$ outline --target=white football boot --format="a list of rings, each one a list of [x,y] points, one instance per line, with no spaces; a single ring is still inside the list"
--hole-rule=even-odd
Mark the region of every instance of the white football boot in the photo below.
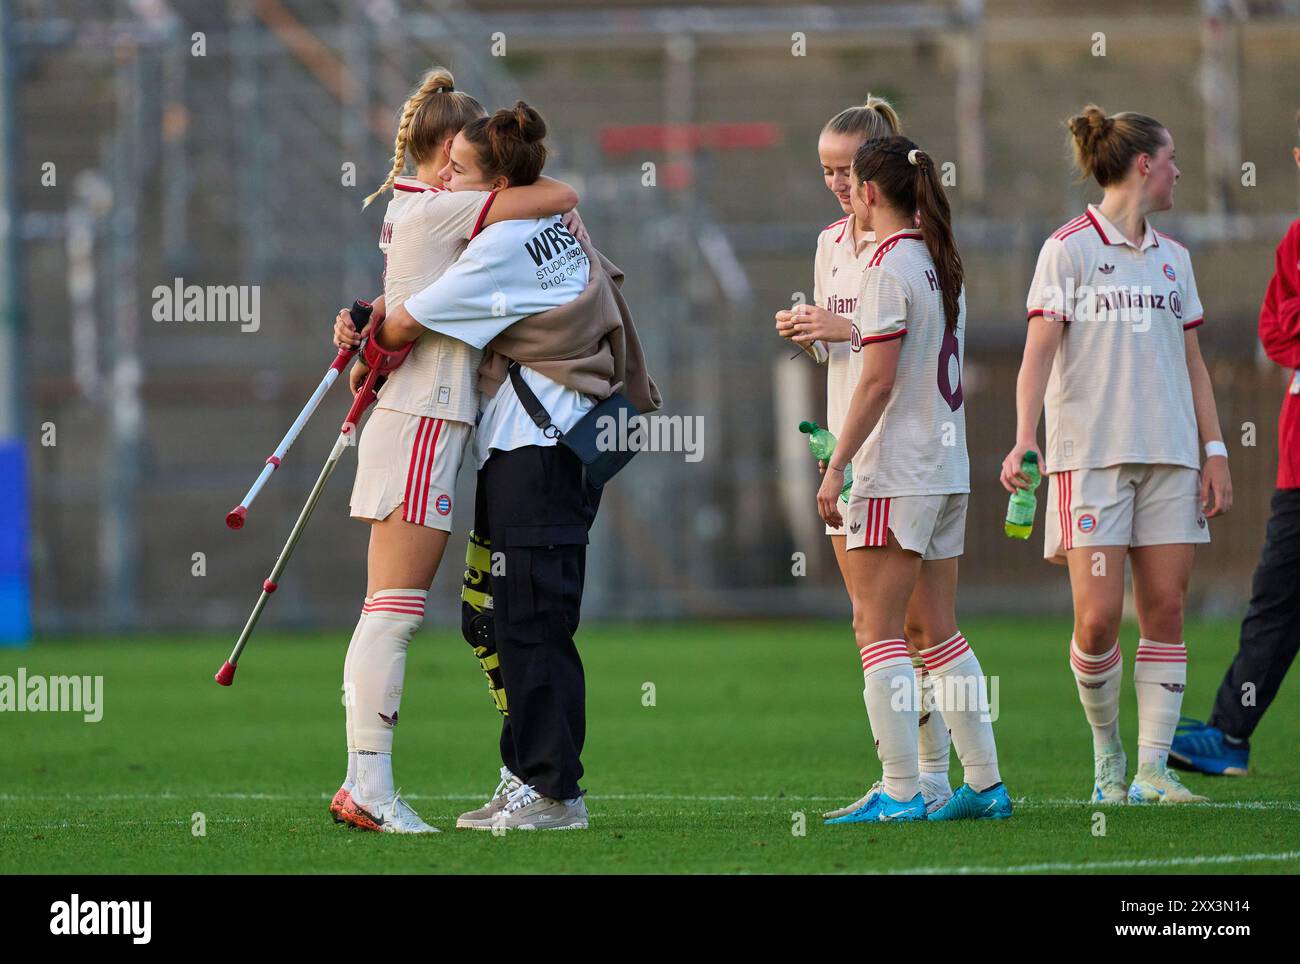
[[[439,833],[438,829],[424,822],[419,816],[400,796],[399,790],[394,796],[378,804],[361,803],[353,797],[350,805],[343,808],[341,815],[344,822],[359,829],[377,832],[403,834],[426,834]]]
[[[541,795],[530,785],[522,784],[507,795],[505,806],[494,817],[491,830],[560,830],[588,828],[588,814],[582,795],[570,800],[558,800]]]
[[[1124,804],[1128,799],[1129,788],[1126,782],[1127,759],[1121,743],[1116,742],[1101,748],[1094,748],[1095,764],[1095,783],[1090,800],[1097,803],[1110,804]]]
[[[1176,774],[1165,765],[1150,763],[1139,766],[1133,781],[1127,792],[1127,798],[1130,804],[1169,804],[1206,802],[1207,798],[1193,793],[1181,783]]]
[[[500,769],[500,781],[489,800],[479,808],[461,814],[456,823],[456,828],[491,830],[495,816],[506,806],[509,794],[523,785],[523,781],[503,765]]]

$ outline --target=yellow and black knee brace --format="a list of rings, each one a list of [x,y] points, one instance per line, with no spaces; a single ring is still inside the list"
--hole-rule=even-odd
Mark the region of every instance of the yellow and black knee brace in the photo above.
[[[508,715],[507,702],[495,641],[491,587],[491,559],[490,540],[471,531],[466,552],[466,566],[461,594],[462,604],[462,634],[473,649],[487,680],[489,693],[495,706],[503,716]]]

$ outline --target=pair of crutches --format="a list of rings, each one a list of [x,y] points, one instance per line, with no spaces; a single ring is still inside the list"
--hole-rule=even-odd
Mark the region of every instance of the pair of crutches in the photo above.
[[[375,400],[378,387],[378,368],[373,368],[368,373],[343,422],[337,439],[269,575],[262,584],[262,591],[229,657],[214,677],[224,687],[232,684],[238,661],[305,528],[324,489],[343,453],[352,442],[358,424],[365,411]],[[280,442],[240,504],[226,516],[228,528],[239,530],[244,526],[248,510],[318,407],[329,389],[358,350],[359,346],[340,350],[319,384]],[[369,321],[372,310],[370,303],[358,300],[352,305],[350,312],[353,325],[359,333]]]

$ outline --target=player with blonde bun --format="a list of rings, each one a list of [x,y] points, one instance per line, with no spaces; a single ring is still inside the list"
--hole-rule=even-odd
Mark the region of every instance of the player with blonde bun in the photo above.
[[[846,569],[853,606],[853,629],[862,663],[865,703],[883,777],[854,811],[827,820],[836,823],[1007,818],[1013,807],[999,772],[986,679],[970,644],[958,628],[955,613],[958,560],[963,551],[969,480],[962,381],[965,324],[964,267],[952,232],[950,208],[931,157],[903,136],[869,140],[854,154],[852,192],[855,217],[876,234],[878,246],[860,280],[849,359],[855,387],[817,498],[818,513],[830,525],[846,524]],[[923,708],[912,655],[919,656],[930,677],[964,772],[964,782],[946,803],[930,811],[921,790],[918,719]],[[839,499],[849,458],[855,469],[851,499],[841,515]]]
[[[1179,803],[1205,800],[1182,785],[1166,762],[1179,717],[1186,677],[1184,602],[1196,545],[1210,541],[1206,519],[1228,512],[1232,501],[1231,480],[1211,382],[1197,339],[1203,316],[1189,253],[1181,244],[1154,229],[1148,216],[1171,209],[1178,172],[1171,132],[1152,117],[1131,112],[1110,115],[1090,104],[1067,122],[1077,170],[1100,185],[1104,196],[1045,240],[1027,299],[1028,333],[1017,385],[1017,438],[1002,467],[1001,482],[1010,492],[1029,483],[1020,470],[1024,453],[1034,452],[1049,479],[1045,556],[1068,565],[1075,610],[1068,658],[1094,739],[1093,801],[1103,803]],[[1123,660],[1118,640],[1123,610],[1126,558],[1131,566],[1139,629],[1134,674],[1138,708],[1138,767],[1130,785],[1118,723]],[[1046,407],[1046,449],[1039,452],[1036,428]]]
[[[825,424],[834,435],[839,435],[854,387],[850,371],[852,316],[856,307],[862,275],[876,250],[876,236],[855,215],[852,200],[852,161],[857,150],[868,140],[902,133],[898,114],[886,99],[868,94],[864,103],[841,110],[822,128],[817,147],[824,183],[836,199],[845,215],[828,225],[818,236],[814,265],[814,291],[812,304],[800,304],[776,313],[776,333],[802,346],[813,359],[827,368],[827,406]],[[948,774],[951,741],[940,713],[926,710],[920,716],[920,745],[923,793],[930,809],[937,809],[952,795]],[[847,591],[845,533],[842,527],[825,526]],[[824,813],[825,818],[837,817],[857,810],[866,799],[866,795],[849,805]],[[929,703],[930,680],[919,657],[913,656],[917,671],[923,678],[923,691]],[[909,624],[922,628],[927,612],[918,605]]]
[[[439,566],[451,528],[455,483],[479,407],[476,374],[481,352],[454,338],[428,331],[397,356],[382,358],[386,380],[360,438],[350,514],[371,524],[366,598],[344,662],[344,685],[348,762],[347,777],[329,806],[336,820],[367,830],[397,833],[435,832],[397,795],[392,772],[393,730],[398,721],[407,649],[424,616],[428,591]],[[441,67],[428,70],[402,108],[390,172],[366,205],[392,188],[379,241],[385,260],[384,295],[376,301],[369,332],[408,299],[440,278],[484,227],[495,222],[562,214],[575,208],[578,196],[569,186],[537,174],[517,182],[476,171],[457,179],[457,191],[443,186],[451,176],[451,146],[462,130],[487,118],[480,102],[455,88],[452,73]],[[340,312],[333,337],[340,347],[360,342],[345,312]],[[502,146],[510,150],[532,150],[537,147],[507,133]],[[354,393],[368,368],[359,360],[349,375]],[[403,175],[408,159],[415,175]],[[378,345],[371,337],[367,354]]]

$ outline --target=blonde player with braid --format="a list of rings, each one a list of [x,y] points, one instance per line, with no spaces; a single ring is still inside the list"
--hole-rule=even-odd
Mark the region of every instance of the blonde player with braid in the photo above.
[[[350,514],[371,524],[366,598],[344,664],[348,771],[329,808],[336,819],[362,829],[396,833],[435,833],[400,797],[394,785],[392,767],[393,728],[398,722],[407,647],[423,618],[427,593],[442,558],[451,527],[455,481],[477,412],[476,371],[482,354],[459,340],[428,331],[404,350],[382,360],[386,381],[360,439]],[[552,216],[573,210],[578,199],[571,187],[543,176],[527,186],[453,192],[444,188],[451,142],[465,125],[487,114],[477,99],[455,89],[452,74],[441,66],[427,72],[402,109],[390,173],[366,204],[392,188],[379,242],[385,257],[384,295],[376,301],[373,324],[442,275],[480,229],[498,221]],[[351,376],[354,393],[365,367],[358,363]],[[416,168],[413,176],[403,174],[408,157]]]
[[[846,215],[827,226],[818,237],[814,266],[814,302],[776,312],[776,333],[800,345],[827,370],[827,426],[836,437],[840,434],[853,390],[850,359],[859,347],[851,343],[852,322],[863,274],[876,251],[876,235],[855,215],[852,200],[852,160],[857,150],[868,140],[902,133],[897,112],[885,99],[868,94],[864,104],[843,109],[826,123],[818,139],[818,153],[824,181]],[[950,737],[940,712],[928,708],[919,716],[921,787],[928,809],[935,810],[953,795],[948,779]],[[907,639],[927,639],[934,619],[920,591],[908,610]],[[826,526],[845,586],[850,590],[843,526]],[[927,707],[931,704],[930,678],[915,650],[912,655]],[[852,813],[865,803],[866,795],[853,803],[822,815],[829,819]]]

